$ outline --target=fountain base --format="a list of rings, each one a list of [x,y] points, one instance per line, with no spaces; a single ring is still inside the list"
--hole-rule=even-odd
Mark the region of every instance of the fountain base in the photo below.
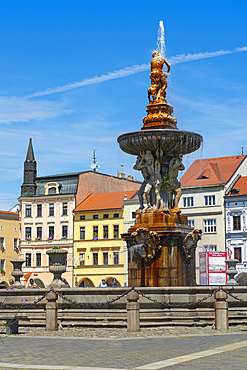
[[[195,251],[197,240],[192,244],[185,241],[187,236],[194,234],[191,229],[187,224],[187,217],[180,214],[180,209],[172,209],[169,213],[156,211],[137,212],[136,224],[130,228],[126,234],[122,235],[127,243],[128,251],[128,286],[154,287],[177,286],[196,286],[195,261]]]

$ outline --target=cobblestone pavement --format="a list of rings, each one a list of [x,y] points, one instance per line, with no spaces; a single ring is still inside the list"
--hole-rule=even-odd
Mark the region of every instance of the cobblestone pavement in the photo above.
[[[21,335],[3,336],[0,345],[0,362],[9,364],[8,368],[13,364],[22,364],[29,365],[30,370],[33,364],[36,369],[43,369],[50,365],[55,369],[68,366],[126,369],[131,369],[177,357],[207,350],[213,350],[218,347],[241,342],[247,340],[247,332],[245,327],[235,327],[226,333],[217,333],[210,328],[167,328],[144,329],[139,333],[128,334],[125,329],[68,329],[49,334],[42,329],[20,329]],[[170,366],[171,370],[180,369],[234,369],[246,369],[247,347],[179,364],[174,366]],[[236,354],[239,360],[236,364]],[[227,364],[232,363],[232,367]],[[245,363],[245,367],[241,367]]]

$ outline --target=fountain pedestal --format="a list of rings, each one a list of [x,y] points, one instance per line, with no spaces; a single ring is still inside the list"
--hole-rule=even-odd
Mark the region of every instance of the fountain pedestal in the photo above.
[[[126,240],[128,249],[128,266],[129,286],[191,286],[196,285],[195,268],[195,250],[198,241],[201,237],[202,230],[198,229],[193,230],[188,226],[187,217],[181,214],[178,204],[182,194],[181,185],[178,180],[178,172],[185,169],[182,163],[182,156],[199,149],[202,139],[201,135],[192,132],[180,131],[177,127],[177,121],[173,115],[173,107],[166,100],[167,74],[170,70],[170,65],[161,55],[158,51],[154,51],[151,63],[151,85],[148,90],[149,103],[147,107],[147,116],[143,118],[143,127],[138,131],[124,134],[118,137],[119,146],[124,152],[137,156],[136,164],[133,169],[141,171],[144,181],[138,193],[140,204],[140,208],[137,213],[135,224],[122,237]],[[163,72],[164,63],[167,67],[167,73]],[[144,196],[148,205],[144,208]]]

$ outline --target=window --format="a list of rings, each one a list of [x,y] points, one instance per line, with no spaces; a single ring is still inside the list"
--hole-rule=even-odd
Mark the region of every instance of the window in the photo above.
[[[119,238],[119,225],[115,225],[113,226],[114,228],[114,238]]]
[[[55,204],[51,203],[49,205],[49,216],[54,216],[54,205]]]
[[[84,260],[80,260],[80,266],[84,266],[85,262]]]
[[[103,217],[104,219],[109,218],[109,214],[103,214]]]
[[[93,253],[93,265],[98,265],[98,253]]]
[[[26,267],[31,267],[31,253],[26,253]]]
[[[132,212],[132,219],[135,219],[136,217],[136,212]]]
[[[114,261],[114,265],[118,265],[119,263],[119,253],[117,252],[113,252]]]
[[[31,240],[31,227],[26,227],[25,232],[25,239],[27,240]]]
[[[85,227],[80,227],[80,239],[83,240],[85,239]]]
[[[103,253],[103,263],[104,265],[108,265],[108,252],[104,252],[106,253]]]
[[[41,266],[41,253],[36,253],[36,266]]]
[[[4,239],[2,236],[0,239],[0,248],[4,249],[3,248],[5,247],[4,243]]]
[[[104,238],[108,238],[108,226],[103,226],[103,236]]]
[[[93,238],[94,240],[98,240],[98,226],[93,226]]]
[[[194,220],[188,220],[188,226],[191,226],[189,227],[194,228]]]
[[[114,213],[113,216],[113,218],[119,218],[119,213]]]
[[[93,215],[93,219],[98,219],[98,215]]]
[[[215,233],[216,231],[216,219],[206,219],[208,220],[204,220],[204,232],[207,233]]]
[[[42,240],[42,227],[37,227],[37,238],[38,240]]]
[[[192,207],[194,205],[193,202],[193,197],[184,197],[183,200],[183,206],[186,207]]]
[[[27,217],[31,217],[31,205],[26,205],[25,210],[25,216]]]
[[[0,268],[1,272],[5,272],[6,271],[5,268],[5,260],[4,259],[0,259]]]
[[[18,238],[14,238],[14,250],[17,251],[18,249]]]
[[[238,259],[239,263],[242,263],[242,249],[241,247],[238,247],[234,248],[234,259]]]
[[[81,215],[80,218],[80,220],[85,220],[85,215]]]
[[[56,194],[56,187],[50,187],[48,193],[51,194]]]
[[[233,216],[233,230],[241,230],[241,223],[240,216]]]
[[[51,240],[54,239],[54,226],[49,226],[49,238],[47,238]]]
[[[208,206],[215,205],[215,195],[209,195],[211,196],[206,196],[204,197],[205,201],[205,205]]]
[[[217,250],[217,246],[215,245],[207,245],[203,247],[207,250],[205,251],[212,252],[216,252]]]
[[[37,217],[42,217],[42,204],[38,204],[37,207]]]
[[[62,211],[62,215],[67,215],[67,203],[63,203],[62,207],[63,207]]]
[[[63,239],[68,238],[68,226],[67,225],[63,225],[62,228],[62,238],[65,238]]]

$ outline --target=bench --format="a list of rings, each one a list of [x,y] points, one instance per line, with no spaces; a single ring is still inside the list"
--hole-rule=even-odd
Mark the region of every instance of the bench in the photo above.
[[[9,335],[14,334],[18,334],[19,320],[29,319],[28,318],[28,316],[23,314],[17,314],[15,315],[0,315],[0,320],[6,320],[6,334]]]

